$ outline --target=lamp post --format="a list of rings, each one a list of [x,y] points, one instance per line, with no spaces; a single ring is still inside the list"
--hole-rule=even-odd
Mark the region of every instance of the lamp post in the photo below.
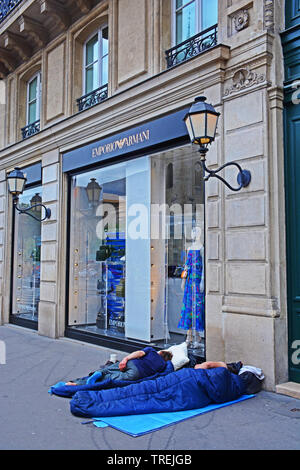
[[[20,168],[16,167],[15,169],[8,174],[7,178],[9,191],[13,197],[13,203],[14,207],[18,212],[29,215],[35,219],[39,221],[43,221],[51,217],[51,210],[41,203],[41,198],[38,193],[30,201],[32,205],[26,209],[22,209],[18,207],[18,197],[22,194],[27,180],[24,174]],[[44,218],[37,217],[29,211],[38,212],[42,206],[45,210],[45,214]]]
[[[202,96],[196,98],[189,111],[184,118],[185,123],[192,143],[199,145],[200,158],[204,172],[209,174],[203,179],[206,181],[213,177],[215,177],[222,181],[229,189],[236,192],[248,186],[251,180],[251,173],[247,170],[243,170],[239,164],[235,162],[226,163],[216,170],[209,170],[206,166],[206,155],[208,151],[208,145],[212,143],[215,140],[218,121],[220,115],[211,104],[206,103],[206,97]],[[237,178],[238,186],[237,188],[232,187],[225,179],[218,175],[218,173],[228,166],[235,166],[239,171]]]

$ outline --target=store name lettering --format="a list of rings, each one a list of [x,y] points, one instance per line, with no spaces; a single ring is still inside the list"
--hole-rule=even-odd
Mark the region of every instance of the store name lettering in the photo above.
[[[122,150],[123,148],[130,147],[137,144],[145,142],[150,140],[150,129],[125,137],[108,143],[104,145],[101,145],[92,149],[92,158],[98,157],[102,155],[108,154],[117,150]]]

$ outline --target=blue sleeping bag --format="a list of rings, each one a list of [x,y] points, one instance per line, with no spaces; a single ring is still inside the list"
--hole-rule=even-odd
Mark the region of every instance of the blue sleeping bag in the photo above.
[[[76,416],[89,417],[102,417],[180,411],[202,408],[212,403],[223,403],[235,400],[245,393],[245,386],[241,378],[224,368],[208,369],[191,369],[187,368],[152,380],[145,380],[122,387],[102,390],[79,391],[73,397],[70,403],[71,412]]]
[[[119,387],[124,387],[131,384],[142,382],[140,381],[152,380],[159,377],[162,377],[172,372],[174,372],[174,368],[172,362],[168,361],[165,368],[163,372],[157,373],[149,377],[144,378],[133,381],[124,380],[120,381],[112,380],[108,378],[99,382],[92,383],[88,383],[84,385],[67,385],[63,382],[59,382],[59,383],[50,387],[49,393],[64,397],[70,398],[80,391],[97,391],[105,389],[109,389]],[[86,376],[85,379],[89,379]]]

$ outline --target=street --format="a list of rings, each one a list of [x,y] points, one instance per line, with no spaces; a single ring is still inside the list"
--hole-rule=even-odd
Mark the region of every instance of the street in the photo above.
[[[257,449],[300,449],[300,400],[264,391],[258,394],[255,398],[196,417],[138,438],[134,438],[109,427],[98,429],[92,423],[83,425],[84,419],[73,416],[70,412],[68,399],[48,394],[49,387],[57,382],[84,376],[106,362],[113,351],[63,338],[56,340],[41,336],[37,332],[10,325],[0,327],[0,340],[5,342],[6,350],[6,364],[0,364],[0,411],[1,417],[0,450],[73,450],[104,450],[108,451],[123,450],[166,450]],[[117,352],[119,360],[124,357],[124,353]]]

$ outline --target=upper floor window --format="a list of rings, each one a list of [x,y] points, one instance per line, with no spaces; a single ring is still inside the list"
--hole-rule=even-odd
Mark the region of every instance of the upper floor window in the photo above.
[[[39,132],[40,130],[40,117],[41,95],[41,73],[37,72],[27,83],[26,114],[26,126],[21,129],[23,139],[27,138]]]
[[[218,29],[218,0],[172,0],[173,10],[172,15],[173,19],[172,30],[172,38],[173,46],[165,52],[167,64],[167,69],[184,62],[208,50],[217,45],[218,39],[217,31]]]
[[[101,29],[91,38],[85,43],[84,56],[84,94],[88,94],[102,86],[108,84],[108,26]]]
[[[28,82],[27,87],[27,125],[34,123],[40,119],[40,107],[41,85],[41,75],[42,74],[38,73]]]
[[[174,17],[173,40],[174,45],[179,44],[200,32],[205,30],[218,23],[218,0],[173,0]]]

